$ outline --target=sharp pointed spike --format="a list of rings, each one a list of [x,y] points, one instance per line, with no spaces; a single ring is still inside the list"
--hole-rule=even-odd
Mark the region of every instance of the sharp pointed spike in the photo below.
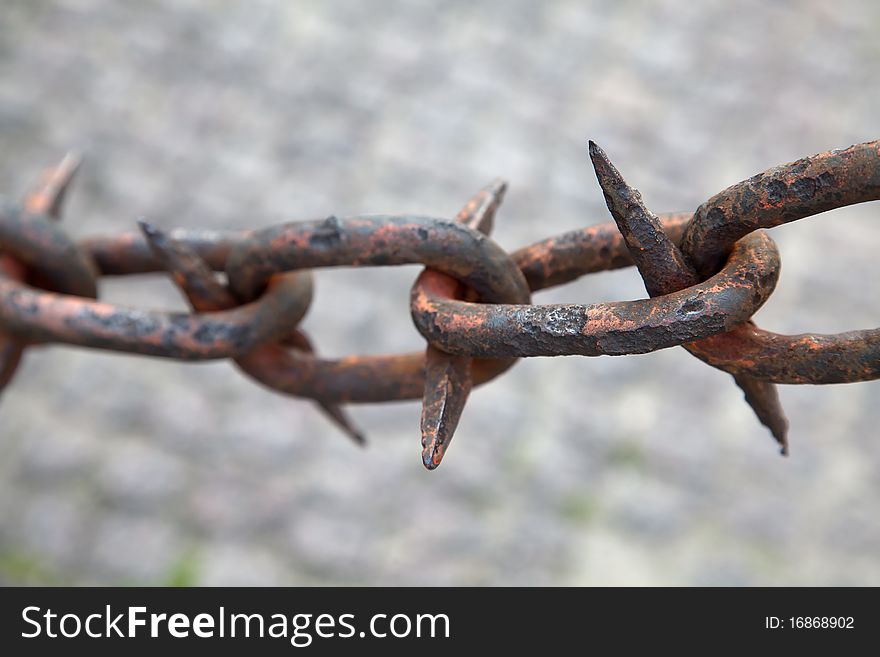
[[[767,427],[778,444],[782,455],[788,455],[789,451],[788,434],[788,422],[778,397],[778,393],[774,384],[749,377],[735,374],[733,378],[744,394],[745,399],[754,411],[760,422]]]
[[[629,185],[601,148],[590,140],[590,156],[608,208],[621,233],[645,283],[646,288],[651,296],[667,294],[698,283],[700,279],[680,250],[665,233],[659,220],[645,205],[638,191]]]
[[[424,466],[430,470],[435,469],[440,463],[451,441],[472,386],[471,367],[472,358],[450,355],[428,346],[426,350],[425,383],[421,421],[422,443],[422,458]]]
[[[26,196],[24,205],[27,211],[35,214],[44,213],[55,219],[60,218],[61,210],[66,193],[82,162],[82,158],[77,153],[68,152],[59,164],[45,172],[35,190]]]
[[[502,179],[495,179],[472,197],[459,212],[455,221],[487,235],[491,233],[494,222],[494,217],[503,200],[508,184]]]
[[[430,346],[426,349],[425,384],[421,421],[422,445],[422,458],[424,466],[430,471],[439,465],[452,438],[472,386],[471,370],[472,358],[449,355]],[[487,235],[491,233],[495,215],[504,197],[508,185],[503,179],[495,179],[468,200],[456,217],[455,221]],[[458,286],[452,282],[453,289]],[[424,274],[431,274],[427,269]]]
[[[152,244],[164,243],[165,237],[164,233],[155,226],[144,219],[138,219],[137,222],[139,228],[147,240]]]
[[[366,447],[366,437],[354,424],[341,406],[337,404],[316,400],[323,413],[338,427],[357,444]],[[309,354],[315,354],[315,350],[311,340],[304,331],[297,329],[282,342],[285,345]]]
[[[429,470],[435,469],[440,463],[451,440],[472,387],[471,368],[472,358],[450,355],[428,346],[426,350],[425,379],[421,421],[422,445],[422,458],[424,466]],[[456,222],[487,235],[491,232],[495,214],[502,201],[507,188],[506,181],[496,179],[472,196],[456,216]],[[457,294],[458,283],[431,270],[425,270],[415,285],[424,284],[425,276],[441,277],[440,284],[448,287],[450,293]]]
[[[236,306],[235,301],[227,288],[218,280],[209,266],[195,251],[182,242],[174,239],[152,224],[142,219],[137,222],[150,248],[195,310],[202,312],[224,310]]]
[[[321,401],[317,401],[317,403],[324,414],[329,419],[351,439],[356,444],[362,447],[366,447],[366,439],[363,433],[355,427],[352,421],[346,412],[338,405]]]

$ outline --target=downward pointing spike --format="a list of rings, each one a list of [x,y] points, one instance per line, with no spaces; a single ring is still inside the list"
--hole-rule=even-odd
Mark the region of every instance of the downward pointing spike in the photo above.
[[[348,415],[340,405],[320,400],[315,400],[322,412],[355,443],[363,447],[367,444],[366,436],[356,427]],[[297,330],[284,342],[289,346],[306,353],[314,355],[316,351],[307,334],[301,330]]]
[[[742,375],[733,375],[734,380],[743,392],[745,399],[763,425],[767,427],[780,447],[780,453],[784,456],[789,456],[788,422],[781,405],[776,387],[773,383]]]
[[[440,463],[450,442],[472,387],[471,366],[471,358],[464,356],[451,356],[429,345],[426,350],[426,366],[425,377],[426,381],[421,422],[423,465],[430,470],[435,469]]]
[[[450,443],[473,385],[471,373],[472,359],[468,357],[450,355],[429,345],[426,349],[425,362],[425,384],[420,425],[421,429],[422,460],[426,469],[433,470],[439,465]],[[487,235],[491,232],[494,222],[494,217],[502,201],[507,188],[506,182],[497,178],[473,196],[456,216],[456,222]],[[420,276],[415,285],[429,285],[441,288],[450,294],[460,291],[460,285],[451,277],[427,268]]]
[[[645,283],[646,289],[651,297],[675,292],[700,282],[699,276],[686,257],[664,232],[658,218],[644,205],[640,193],[626,182],[603,150],[593,142],[589,140],[589,154],[608,207],[621,233]],[[774,384],[737,374],[733,379],[744,393],[745,400],[753,410],[761,423],[767,427],[780,446],[782,455],[788,455],[787,421]]]

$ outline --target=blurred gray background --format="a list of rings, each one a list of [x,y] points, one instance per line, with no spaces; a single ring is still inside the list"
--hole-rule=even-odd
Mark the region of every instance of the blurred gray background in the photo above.
[[[633,357],[530,359],[473,394],[444,464],[431,474],[420,465],[417,402],[351,408],[371,440],[367,450],[355,449],[309,403],[264,391],[223,362],[198,365],[59,347],[31,350],[0,405],[0,583],[247,584],[880,585],[880,460],[878,383],[780,389],[791,423],[792,457],[783,460],[729,378],[677,349]],[[0,15],[0,193],[17,197],[70,148],[88,158],[66,206],[65,225],[74,236],[131,230],[140,215],[163,227],[243,228],[329,215],[406,211],[450,218],[473,192],[498,175],[511,184],[494,236],[508,250],[578,227],[610,220],[587,157],[586,138],[597,140],[656,212],[690,209],[731,183],[800,156],[880,137],[880,4],[869,2],[339,2],[3,1]],[[788,333],[841,331],[878,325],[876,250],[880,242],[877,206],[866,204],[772,230],[785,260],[779,289],[757,317],[762,327]],[[408,290],[419,268],[318,271],[316,298],[305,324],[326,356],[411,350],[424,346],[408,316]],[[645,296],[634,269],[595,275],[536,297],[536,302],[592,302]],[[176,291],[161,276],[102,281],[103,299],[146,307],[185,309]]]

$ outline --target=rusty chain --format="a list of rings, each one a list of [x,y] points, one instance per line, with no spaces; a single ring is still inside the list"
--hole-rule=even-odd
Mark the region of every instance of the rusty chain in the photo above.
[[[557,235],[509,254],[488,237],[507,185],[497,180],[476,194],[453,220],[411,215],[373,215],[290,223],[254,231],[164,231],[140,221],[140,232],[72,241],[58,224],[62,202],[80,161],[71,155],[45,173],[39,185],[19,203],[0,199],[0,391],[11,381],[25,348],[53,342],[183,360],[231,359],[243,373],[278,393],[309,398],[356,442],[364,442],[340,404],[422,398],[422,459],[428,470],[437,467],[448,447],[471,389],[498,376],[522,357],[570,355],[626,355],[682,346],[702,361],[731,374],[755,413],[787,454],[787,423],[774,384],[824,384],[880,379],[880,328],[832,335],[780,335],[759,329],[750,319],[773,292],[781,264],[776,246],[764,230],[835,208],[880,198],[880,140],[808,157],[758,174],[715,195],[690,214],[653,215],[600,148],[590,141],[589,152],[613,222]],[[411,316],[427,345],[425,352],[382,356],[352,356],[330,360],[317,357],[309,337],[297,327],[312,301],[311,268],[385,266],[412,263],[425,264],[411,291]],[[611,303],[531,305],[531,293],[572,281],[584,275],[636,264],[650,298]],[[151,273],[168,273],[192,306],[191,314],[140,310],[97,301],[99,277]]]

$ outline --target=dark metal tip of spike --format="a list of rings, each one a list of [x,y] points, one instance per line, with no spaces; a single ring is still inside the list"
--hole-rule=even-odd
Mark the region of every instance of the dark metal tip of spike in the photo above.
[[[451,439],[451,433],[440,425],[435,426],[428,429],[423,422],[422,431],[422,461],[424,466],[429,470],[436,469],[442,461],[445,454],[448,443]]]
[[[588,142],[588,151],[595,168],[597,162],[603,166],[603,168],[609,168],[619,176],[619,174],[606,153],[600,146],[590,139]]]
[[[774,384],[763,381],[744,375],[733,375],[734,380],[743,392],[745,400],[753,410],[758,419],[769,431],[779,446],[781,455],[788,455],[789,451],[788,434],[788,422],[778,396],[778,392]]]
[[[446,444],[451,438],[448,431],[443,427],[441,418],[432,417],[430,422],[426,422],[426,410],[423,405],[422,428],[422,460],[424,467],[429,470],[433,470],[437,468],[441,462],[445,453]]]
[[[608,181],[614,186],[619,193],[627,193],[631,195],[635,192],[625,181],[604,150],[593,141],[589,141],[589,155],[601,187],[606,196],[610,193],[611,189],[606,189]]]
[[[787,422],[786,425],[781,428],[771,429],[771,433],[779,445],[781,455],[786,457],[790,455],[790,446],[788,441],[787,428]]]
[[[336,422],[337,427],[347,436],[349,437],[354,444],[361,448],[366,448],[368,444],[367,437],[359,430],[349,424],[344,426],[340,423]]]
[[[635,217],[629,216],[628,206],[633,205],[641,206],[646,214],[648,209],[642,206],[641,195],[636,189],[629,185],[604,151],[594,142],[590,141],[589,151],[591,160],[597,179],[606,201],[608,208],[619,227],[622,223],[628,225],[634,223]]]
[[[321,401],[317,401],[318,405],[325,415],[330,421],[356,444],[361,447],[366,447],[367,443],[366,437],[353,423],[348,415],[340,405]]]
[[[364,434],[358,429],[354,427],[347,421],[347,416],[344,423],[336,419],[337,416],[331,413],[328,413],[334,421],[334,423],[344,434],[350,438],[353,443],[362,448],[366,448],[368,443],[366,435]],[[334,405],[336,411],[341,415],[342,413],[341,408]]]
[[[137,223],[142,233],[148,238],[154,238],[162,236],[163,234],[156,226],[146,221],[146,220],[142,218],[137,220]]]
[[[435,450],[431,447],[426,447],[422,452],[422,461],[425,468],[430,471],[434,470],[439,466],[440,462],[439,460],[435,461]]]
[[[137,223],[149,246],[153,251],[164,259],[171,257],[171,253],[179,251],[182,246],[173,242],[165,232],[153,224],[143,219],[138,219]]]

